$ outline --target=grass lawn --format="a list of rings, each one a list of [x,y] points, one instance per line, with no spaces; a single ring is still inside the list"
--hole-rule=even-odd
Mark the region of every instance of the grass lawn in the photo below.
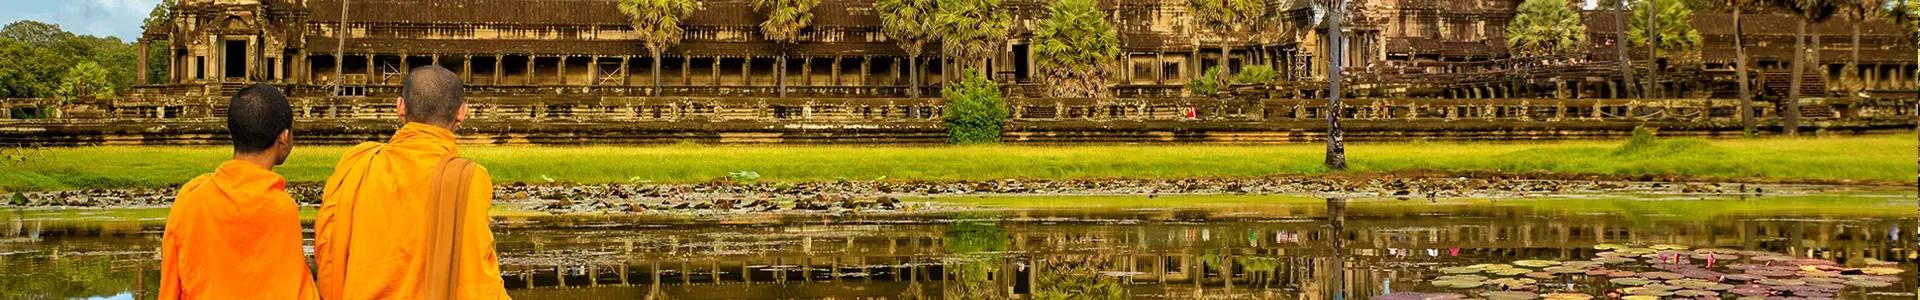
[[[1206,176],[1260,176],[1282,174],[1322,174],[1323,144],[1262,146],[1180,145],[909,147],[817,146],[581,146],[577,147],[463,146],[466,155],[491,169],[496,182],[547,182],[546,178],[562,181],[595,183],[646,180],[654,182],[694,182],[726,177],[731,172],[752,171],[771,181],[803,181],[892,179],[975,180],[1014,178],[1160,178]],[[1673,139],[1633,151],[1622,151],[1623,141],[1575,141],[1524,143],[1468,143],[1434,142],[1359,143],[1349,145],[1349,158],[1353,171],[1388,171],[1408,169],[1538,171],[1630,174],[1674,174],[1727,178],[1837,179],[1913,182],[1916,171],[1916,140],[1911,134],[1849,137],[1728,139],[1720,140]],[[0,192],[97,188],[172,187],[211,169],[230,156],[227,147],[174,147],[111,146],[57,149],[52,162],[0,168]],[[298,146],[286,165],[276,169],[294,182],[322,182],[345,147]]]

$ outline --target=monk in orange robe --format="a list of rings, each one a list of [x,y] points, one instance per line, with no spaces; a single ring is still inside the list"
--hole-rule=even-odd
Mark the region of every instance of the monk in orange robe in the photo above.
[[[459,155],[453,131],[468,117],[459,76],[437,65],[413,69],[407,76],[396,109],[405,123],[387,143],[365,143],[349,149],[325,184],[323,201],[315,225],[315,255],[318,262],[318,284],[324,299],[423,299],[427,293],[427,259],[429,228],[429,196],[434,185],[428,181],[444,159]],[[452,297],[460,299],[507,299],[487,215],[493,195],[491,179],[484,168],[477,168],[469,184],[466,203],[457,213],[462,223],[454,268]]]
[[[238,92],[230,101],[227,119],[235,152],[232,160],[222,163],[214,172],[193,179],[180,189],[168,215],[162,246],[161,285],[158,299],[317,299],[317,290],[303,250],[303,236],[297,204],[285,190],[285,180],[271,169],[285,162],[291,150],[292,108],[278,89],[268,85],[254,85]]]

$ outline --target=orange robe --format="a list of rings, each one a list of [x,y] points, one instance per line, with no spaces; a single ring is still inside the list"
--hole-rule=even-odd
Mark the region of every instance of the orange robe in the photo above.
[[[221,164],[214,173],[199,176],[182,187],[168,215],[162,246],[161,286],[158,299],[317,299],[317,291],[303,249],[303,235],[296,202],[286,193],[284,177],[261,166],[249,162],[233,160]]]
[[[324,299],[415,299],[422,296],[425,247],[429,182],[433,169],[446,157],[458,155],[453,133],[439,127],[410,122],[395,133],[389,143],[364,143],[348,150],[326,183],[323,202],[315,223],[315,257],[318,263],[318,284]],[[459,214],[467,219],[459,249],[461,274],[456,274],[459,299],[507,299],[487,215],[493,192],[491,180],[485,168],[477,168],[472,184],[468,204]]]

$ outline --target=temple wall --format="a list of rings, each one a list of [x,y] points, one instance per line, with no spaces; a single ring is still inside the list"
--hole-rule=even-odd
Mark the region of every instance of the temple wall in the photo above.
[[[490,144],[650,144],[679,143],[935,144],[944,142],[946,132],[939,119],[944,102],[938,99],[862,98],[538,97],[469,97],[473,116],[460,132],[465,143]],[[1657,127],[1665,136],[1741,136],[1738,102],[1724,99],[1511,99],[1489,100],[1407,99],[1361,99],[1349,101],[1342,115],[1351,141],[1457,140],[1462,141],[1601,139],[1625,136],[1636,126]],[[1071,99],[1027,98],[1009,100],[1012,115],[1003,138],[1009,143],[1191,143],[1264,144],[1322,141],[1327,111],[1319,100],[1188,98],[1123,99]],[[103,145],[224,145],[224,103],[212,97],[148,103],[95,101],[66,106],[23,106],[53,119],[0,119],[0,144]],[[391,99],[302,97],[294,99],[299,140],[311,144],[346,144],[380,140],[400,125]],[[1823,134],[1910,132],[1914,115],[1914,99],[1833,99],[1807,99],[1802,111],[1808,131]],[[1778,110],[1764,106],[1757,109],[1763,132],[1777,131]],[[11,103],[55,103],[50,101],[7,101]]]

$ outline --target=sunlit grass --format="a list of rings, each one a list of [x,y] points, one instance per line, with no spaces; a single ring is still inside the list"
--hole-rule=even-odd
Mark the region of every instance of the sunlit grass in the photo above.
[[[811,181],[893,179],[952,180],[1103,178],[1166,178],[1208,176],[1245,177],[1289,174],[1322,174],[1323,144],[1297,144],[1265,146],[1175,145],[912,147],[823,146],[579,146],[575,147],[463,146],[464,154],[488,167],[497,182],[543,183],[548,178],[569,182],[600,183],[636,180],[656,182],[697,182],[726,177],[729,172],[751,171],[762,175],[762,181]],[[1669,140],[1657,149],[1629,155],[1615,154],[1622,142],[1596,141],[1489,143],[1416,142],[1358,143],[1349,146],[1349,158],[1354,171],[1388,171],[1414,169],[1576,172],[1620,174],[1671,174],[1723,178],[1827,179],[1913,182],[1915,171],[1915,138],[1908,135],[1884,136],[1702,140]],[[85,188],[167,188],[206,172],[230,156],[226,147],[141,147],[111,146],[58,149],[52,163],[0,168],[0,191],[80,189]],[[276,170],[295,182],[322,182],[346,147],[298,146],[289,162]]]

